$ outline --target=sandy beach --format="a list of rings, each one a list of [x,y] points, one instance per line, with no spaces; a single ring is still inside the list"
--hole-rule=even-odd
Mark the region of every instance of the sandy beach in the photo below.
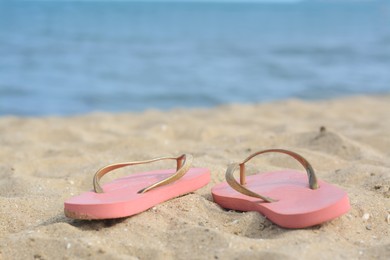
[[[0,259],[390,259],[390,96],[374,97],[361,96],[321,101],[290,100],[252,105],[230,105],[209,109],[178,109],[167,111],[150,110],[140,113],[122,113],[118,114],[98,113],[69,117],[44,117],[38,118],[0,117],[0,202],[1,208]],[[284,148],[298,152],[311,162],[319,178],[347,191],[352,209],[344,216],[318,226],[305,229],[291,230],[280,228],[256,212],[237,212],[223,209],[213,202],[210,191],[214,185],[223,181],[227,165],[242,160],[255,151],[269,148]],[[167,155],[177,156],[183,153],[193,154],[195,167],[205,167],[211,169],[211,182],[195,192],[158,205],[138,215],[118,220],[88,221],[73,220],[65,217],[63,211],[65,199],[92,189],[92,176],[98,168],[112,163],[148,159]],[[252,173],[286,168],[301,169],[299,164],[278,153],[259,157],[251,161],[248,171]],[[173,167],[172,162],[163,162],[117,171],[104,178],[105,182],[132,172]],[[326,129],[322,134],[319,130],[322,126]]]

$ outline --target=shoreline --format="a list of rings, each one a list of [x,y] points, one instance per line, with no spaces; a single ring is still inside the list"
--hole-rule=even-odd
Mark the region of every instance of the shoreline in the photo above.
[[[315,98],[309,99],[294,97],[282,99],[273,99],[254,102],[236,102],[224,103],[208,106],[180,106],[165,108],[160,108],[156,107],[137,110],[120,110],[116,111],[94,110],[76,113],[66,113],[62,114],[51,113],[35,115],[35,114],[27,115],[29,114],[0,114],[0,118],[21,118],[25,119],[42,118],[70,118],[86,116],[101,115],[114,115],[132,114],[136,115],[151,112],[159,112],[168,113],[178,111],[185,111],[189,112],[194,111],[198,111],[213,110],[226,107],[237,106],[247,107],[248,106],[258,106],[270,104],[274,104],[295,102],[299,102],[311,104],[317,103],[332,102],[354,99],[364,99],[369,98],[382,99],[386,99],[390,97],[390,92],[386,93],[376,94],[363,94],[349,95],[326,98]]]
[[[390,95],[380,96],[358,96],[316,101],[304,101],[296,99],[255,104],[229,104],[213,108],[158,110],[112,113],[98,112],[81,115],[33,117],[0,116],[0,200],[1,206],[0,259],[37,258],[48,259],[61,257],[95,259],[111,258],[116,259],[182,258],[193,259],[275,258],[302,259],[343,259],[347,258],[386,259],[390,257],[390,129]],[[258,213],[229,211],[222,209],[212,201],[210,191],[213,186],[223,181],[227,165],[241,160],[255,151],[273,147],[290,149],[303,155],[313,165],[320,179],[333,184],[347,191],[352,209],[342,217],[312,228],[293,230],[279,228]],[[209,184],[193,193],[165,202],[135,216],[118,220],[94,221],[75,221],[64,217],[63,203],[67,198],[90,189],[94,172],[105,165],[122,161],[139,160],[183,153],[193,153],[195,167],[205,167],[211,170],[211,180]],[[256,159],[247,170],[253,172],[289,168],[300,169],[296,162],[279,155],[272,155]],[[137,168],[149,170],[155,167],[170,167],[170,163]],[[123,177],[127,171],[118,171],[111,178]],[[321,126],[326,132],[320,133]]]

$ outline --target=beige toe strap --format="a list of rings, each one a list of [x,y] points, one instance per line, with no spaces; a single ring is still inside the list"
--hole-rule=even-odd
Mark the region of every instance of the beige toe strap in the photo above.
[[[309,186],[311,189],[315,189],[319,188],[317,179],[314,171],[312,167],[308,161],[300,155],[294,152],[288,150],[280,149],[270,149],[266,150],[260,151],[251,155],[247,158],[241,163],[234,163],[229,166],[226,172],[225,176],[228,183],[232,188],[239,192],[248,196],[259,198],[267,202],[273,202],[277,200],[255,193],[244,186],[246,183],[245,167],[245,163],[252,159],[254,157],[261,154],[273,152],[282,153],[292,156],[295,159],[304,167],[307,173],[309,181]],[[234,177],[234,173],[237,168],[240,168],[240,183],[236,181]]]
[[[137,192],[139,193],[143,193],[160,186],[166,185],[175,181],[181,178],[189,170],[192,163],[193,159],[192,155],[188,154],[184,154],[178,157],[162,157],[149,160],[130,162],[119,163],[106,166],[98,170],[95,174],[93,180],[94,191],[97,193],[103,193],[103,190],[100,185],[100,179],[107,173],[116,169],[128,166],[143,164],[150,163],[163,160],[177,160],[176,172],[172,175],[165,179],[148,186]]]

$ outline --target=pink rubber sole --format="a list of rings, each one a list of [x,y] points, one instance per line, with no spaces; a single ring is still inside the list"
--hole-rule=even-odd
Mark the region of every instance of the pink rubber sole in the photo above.
[[[350,208],[349,200],[346,192],[335,186],[319,180],[320,187],[315,190],[311,190],[308,186],[307,174],[301,172],[290,170],[281,171],[265,173],[247,176],[247,188],[259,194],[270,197],[279,201],[270,203],[264,202],[260,199],[247,196],[236,191],[225,182],[217,185],[212,188],[212,193],[214,201],[224,208],[242,211],[257,211],[279,226],[287,228],[301,228],[313,226],[336,218],[346,213]]]
[[[203,168],[191,168],[182,178],[170,184],[156,188],[142,194],[136,193],[141,189],[166,178],[174,173],[174,169],[154,171],[141,173],[136,173],[126,177],[117,179],[110,183],[103,185],[104,193],[96,193],[92,191],[86,192],[78,196],[73,197],[64,202],[64,207],[65,215],[71,218],[80,219],[109,219],[127,217],[144,211],[160,203],[187,193],[192,192],[206,185],[210,180],[210,170]]]

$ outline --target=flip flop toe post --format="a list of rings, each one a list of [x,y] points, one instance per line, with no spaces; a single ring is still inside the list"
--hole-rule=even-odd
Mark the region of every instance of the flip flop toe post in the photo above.
[[[208,169],[204,168],[190,168],[193,159],[191,155],[187,154],[176,158],[168,157],[157,158],[152,160],[120,163],[106,166],[97,171],[94,177],[93,182],[94,189],[69,199],[64,204],[64,211],[66,216],[75,219],[109,219],[126,217],[140,213],[158,204],[168,200],[194,191],[206,185],[210,179],[210,173]],[[121,178],[115,180],[102,186],[100,184],[100,179],[107,173],[116,169],[128,166],[153,162],[172,158],[177,161],[177,169],[158,170],[134,174]]]
[[[280,149],[270,149],[255,153],[250,156],[240,164],[233,164],[228,167],[226,174],[226,182],[213,186],[212,193],[215,202],[224,208],[242,211],[256,211],[266,216],[269,220],[282,227],[289,228],[303,228],[313,226],[334,219],[348,212],[350,206],[348,197],[346,192],[339,188],[323,181],[317,180],[316,176],[312,167],[303,157],[291,151]],[[293,170],[285,170],[253,175],[245,177],[245,163],[257,155],[269,152],[275,152],[287,154],[293,157],[305,167],[307,176],[301,172]],[[236,181],[233,174],[238,168],[240,171],[240,182]]]

